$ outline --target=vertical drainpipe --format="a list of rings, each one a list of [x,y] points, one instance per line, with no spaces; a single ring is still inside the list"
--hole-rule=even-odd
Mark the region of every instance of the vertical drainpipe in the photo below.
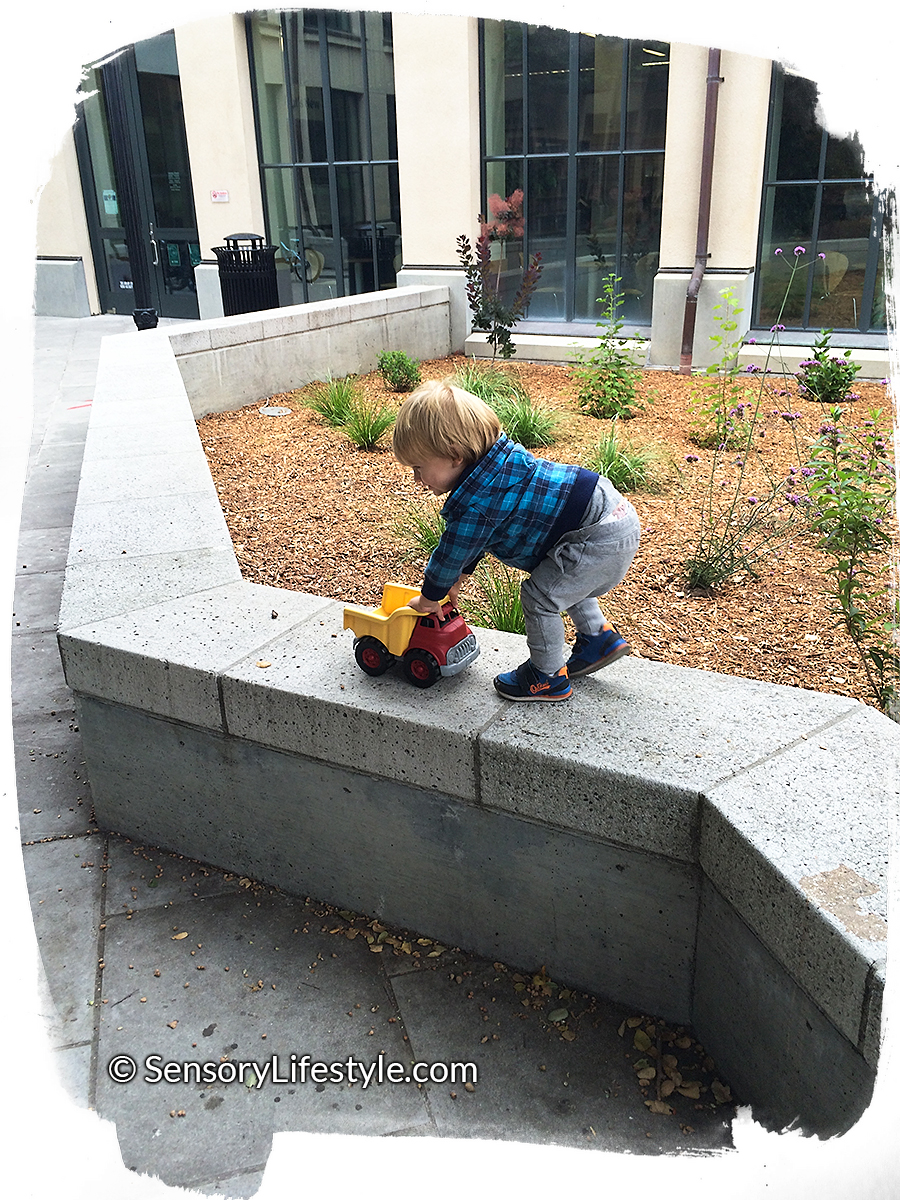
[[[687,375],[691,373],[692,356],[698,295],[709,255],[708,246],[712,176],[717,113],[718,89],[723,80],[720,74],[721,50],[710,48],[708,56],[708,67],[703,145],[701,166],[695,263],[686,294],[679,373]]]

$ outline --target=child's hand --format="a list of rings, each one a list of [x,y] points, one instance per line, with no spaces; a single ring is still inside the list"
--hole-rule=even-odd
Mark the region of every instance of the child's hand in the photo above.
[[[443,611],[443,604],[439,601],[429,600],[420,594],[407,602],[407,606],[419,613],[425,615],[435,615],[441,618]]]

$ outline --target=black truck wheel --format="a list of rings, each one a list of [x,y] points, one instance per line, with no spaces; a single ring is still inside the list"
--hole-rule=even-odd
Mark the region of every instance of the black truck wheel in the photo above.
[[[441,676],[439,665],[437,661],[429,652],[419,649],[407,651],[403,658],[403,668],[406,679],[416,687],[425,688],[432,686]]]
[[[387,671],[395,662],[395,658],[379,640],[370,636],[364,636],[355,641],[354,652],[357,663],[364,672],[371,676],[378,676]]]

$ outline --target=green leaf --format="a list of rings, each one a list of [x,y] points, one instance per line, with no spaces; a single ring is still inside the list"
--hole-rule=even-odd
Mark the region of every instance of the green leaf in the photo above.
[[[557,1008],[548,1014],[548,1020],[553,1023],[560,1022],[566,1020],[569,1015],[568,1009],[564,1008]]]

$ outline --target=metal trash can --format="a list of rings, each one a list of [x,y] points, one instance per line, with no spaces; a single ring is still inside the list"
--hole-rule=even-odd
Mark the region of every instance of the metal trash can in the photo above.
[[[277,276],[275,260],[276,246],[266,245],[262,236],[248,233],[238,233],[225,237],[225,247],[212,247],[217,259],[224,315],[229,316],[279,307]]]

